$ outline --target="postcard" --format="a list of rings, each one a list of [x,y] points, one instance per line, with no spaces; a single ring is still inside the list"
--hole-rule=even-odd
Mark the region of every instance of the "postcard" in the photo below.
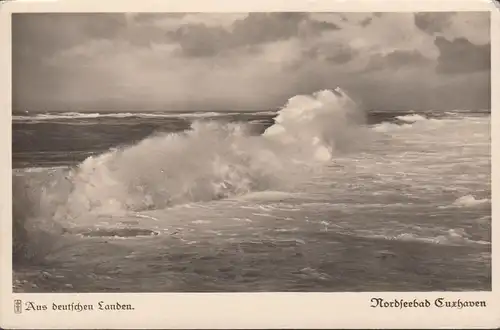
[[[7,329],[49,329],[318,328],[494,328],[500,326],[500,296],[494,239],[500,230],[493,226],[495,173],[494,151],[498,149],[498,115],[491,108],[499,106],[499,8],[491,1],[250,1],[67,1],[9,1],[0,3],[1,85],[2,162],[0,326]]]

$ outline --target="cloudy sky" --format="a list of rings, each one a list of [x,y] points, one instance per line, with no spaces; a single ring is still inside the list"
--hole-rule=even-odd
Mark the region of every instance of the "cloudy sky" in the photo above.
[[[13,74],[13,110],[48,111],[249,110],[265,110],[280,107],[293,95],[341,86],[370,109],[483,109],[490,107],[490,48],[489,13],[473,12],[454,13],[289,13],[113,14],[14,14],[12,20]]]

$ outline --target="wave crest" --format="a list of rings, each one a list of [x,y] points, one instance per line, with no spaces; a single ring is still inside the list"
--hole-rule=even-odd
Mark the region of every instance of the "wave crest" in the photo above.
[[[116,212],[120,210],[130,210],[137,211],[191,202],[206,201],[275,188],[280,188],[293,182],[298,173],[304,173],[315,166],[331,159],[334,153],[348,148],[353,134],[363,116],[355,104],[342,90],[322,91],[309,96],[297,96],[291,99],[275,118],[275,124],[267,129],[262,136],[251,136],[246,125],[227,123],[223,124],[213,121],[195,121],[189,130],[180,134],[163,134],[148,138],[136,145],[87,159],[76,169],[70,172],[68,179],[75,185],[68,199],[69,211],[80,213],[95,210],[102,212]]]
[[[473,196],[471,195],[468,195],[457,198],[452,205],[458,207],[472,207],[486,204],[490,202],[492,202],[488,199],[477,199]]]
[[[61,220],[65,223],[86,221],[88,214],[119,214],[123,212],[163,208],[178,204],[213,200],[242,195],[253,191],[280,190],[286,191],[287,187],[330,160],[335,152],[348,150],[360,136],[353,136],[362,130],[363,114],[344,91],[338,89],[321,91],[309,96],[298,96],[291,98],[279,112],[274,124],[259,136],[252,136],[247,125],[206,121],[194,121],[190,130],[180,133],[154,135],[130,147],[113,150],[101,155],[89,157],[74,169],[55,169],[43,172],[24,172],[15,177],[14,194],[18,195],[15,199],[16,237],[18,241],[24,242],[32,219]],[[44,231],[59,234],[62,230],[59,225],[53,228],[49,225]]]

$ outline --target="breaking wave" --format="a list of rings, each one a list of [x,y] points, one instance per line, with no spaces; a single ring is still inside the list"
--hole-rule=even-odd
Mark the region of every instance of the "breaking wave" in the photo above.
[[[452,204],[448,205],[442,205],[437,208],[443,209],[460,208],[473,208],[483,206],[490,206],[491,204],[491,200],[487,198],[482,198],[484,199],[479,198],[477,199],[472,195],[466,195],[456,199]]]
[[[472,207],[486,204],[490,202],[490,199],[477,199],[473,196],[471,195],[467,195],[461,197],[456,200],[455,201],[452,205],[458,207]]]
[[[364,114],[347,94],[339,88],[335,90],[325,90],[309,95],[294,96],[279,112],[274,124],[259,136],[252,136],[246,125],[199,121],[193,122],[191,129],[182,133],[154,135],[135,145],[88,158],[75,168],[17,173],[13,178],[15,231],[15,250],[26,257],[26,250],[23,244],[35,230],[60,235],[65,230],[61,223],[83,223],[92,214],[116,214],[153,209],[160,209],[185,203],[207,201],[244,195],[250,192],[273,190],[286,190],[288,186],[331,160],[335,153],[345,151],[362,140]]]

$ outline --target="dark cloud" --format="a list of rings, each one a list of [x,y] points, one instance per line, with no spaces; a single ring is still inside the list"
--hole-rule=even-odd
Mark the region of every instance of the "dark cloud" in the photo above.
[[[233,25],[233,32],[232,34],[235,44],[258,44],[262,43],[288,39],[291,37],[298,35],[300,23],[309,16],[305,13],[250,13],[246,18],[236,21]]]
[[[250,13],[246,18],[235,21],[230,30],[223,27],[210,27],[203,24],[187,24],[180,27],[175,31],[167,33],[167,36],[180,45],[184,55],[197,57],[212,56],[222,51],[239,47],[257,45],[288,39],[302,35],[317,34],[327,30],[340,30],[338,26],[332,23],[314,21],[309,19],[309,13]]]
[[[445,27],[449,25],[449,19],[456,13],[447,12],[431,13],[424,12],[420,13],[414,13],[414,19],[415,25],[421,30],[431,35],[435,33],[441,32]]]
[[[187,13],[134,13],[133,18],[134,22],[142,24],[152,24],[161,19],[166,17],[173,18],[181,18],[187,15]]]
[[[49,57],[59,51],[80,45],[90,40],[101,40],[124,41],[137,46],[149,46],[154,42],[161,43],[167,41],[164,29],[155,25],[156,21],[165,18],[179,19],[186,13],[147,13],[135,14],[132,18],[128,19],[125,14],[119,13],[36,13],[24,14],[13,14],[12,23],[13,50],[14,54],[23,53],[29,53],[35,58]]]
[[[333,62],[337,64],[344,64],[349,62],[353,58],[353,54],[355,54],[351,51],[345,51],[326,58],[328,61]]]
[[[96,13],[89,14],[81,13],[23,13],[23,14],[12,14],[12,37],[15,42],[13,42],[13,52],[33,52],[40,57],[40,56],[53,54],[59,50],[72,47],[79,44],[87,39],[113,39],[118,37],[127,25],[126,17],[122,14]]]
[[[357,54],[352,48],[343,46],[345,47],[339,47],[333,54],[329,54],[325,59],[329,62],[331,62],[337,64],[343,64],[347,63],[352,60],[355,55]]]
[[[392,52],[384,55],[379,54],[372,56],[365,70],[395,69],[399,69],[407,67],[412,67],[418,65],[423,65],[430,64],[431,60],[426,57],[422,54],[416,50],[409,51],[405,50],[397,50]]]
[[[373,19],[372,17],[368,17],[364,19],[360,22],[360,24],[363,28],[364,27],[368,26],[372,21]]]
[[[305,49],[302,53],[302,58],[299,62],[304,62],[304,60],[324,61],[329,63],[336,64],[343,64],[347,63],[353,59],[357,54],[357,52],[347,45],[339,43],[334,43],[326,45],[319,45]]]
[[[328,30],[340,30],[341,28],[337,25],[333,23],[316,21],[312,20],[311,21],[307,21],[309,25],[314,32],[320,32]]]
[[[202,24],[189,24],[181,27],[175,31],[168,33],[168,36],[177,42],[180,46],[184,55],[196,57],[211,56],[217,54],[222,49],[226,49],[232,47],[233,40],[232,40],[230,32],[222,27],[208,27]]]
[[[362,20],[359,24],[360,26],[365,27],[369,26],[373,21],[375,18],[375,20],[381,18],[384,14],[385,13],[375,12],[370,16],[369,16]]]
[[[467,73],[484,70],[489,70],[491,65],[490,50],[490,45],[476,45],[464,38],[458,38],[452,41],[449,41],[442,37],[436,37],[434,42],[440,52],[436,69],[438,73],[449,74]]]

